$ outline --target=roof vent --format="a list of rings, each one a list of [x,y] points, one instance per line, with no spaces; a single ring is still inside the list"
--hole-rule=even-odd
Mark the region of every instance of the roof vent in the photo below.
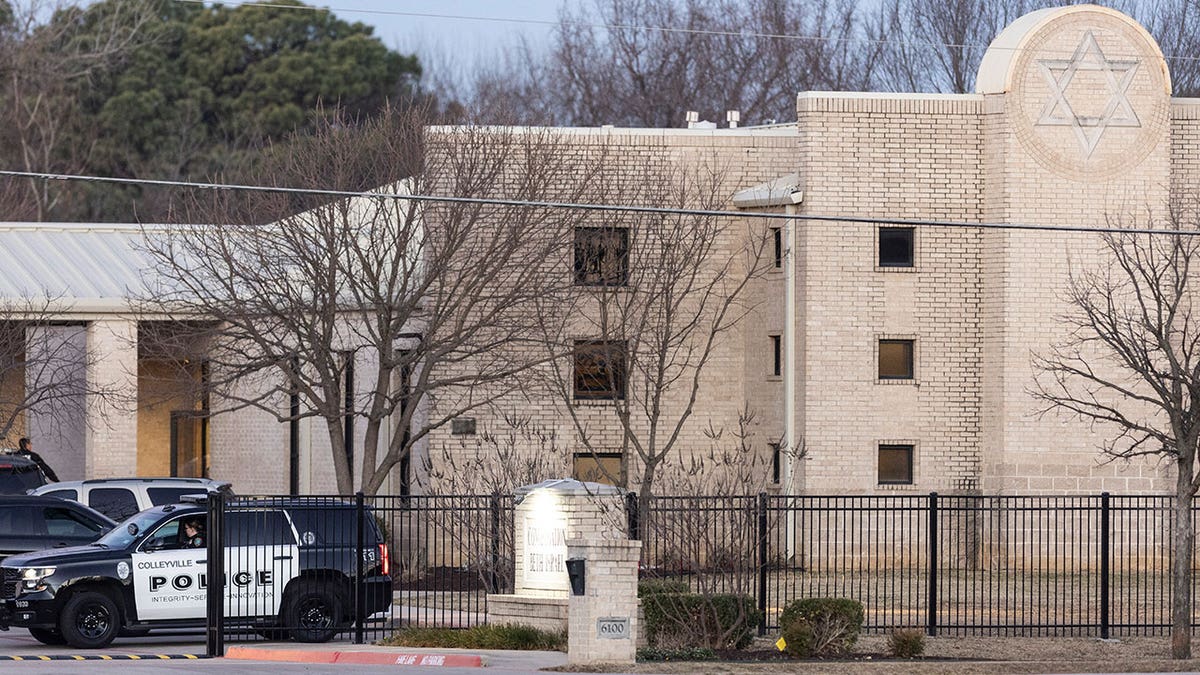
[[[699,113],[695,111],[687,111],[686,115],[687,127],[689,129],[714,129],[718,127],[715,122],[703,121],[699,119]]]
[[[740,121],[740,112],[737,110],[728,110],[726,113],[726,118],[729,128],[737,128]]]

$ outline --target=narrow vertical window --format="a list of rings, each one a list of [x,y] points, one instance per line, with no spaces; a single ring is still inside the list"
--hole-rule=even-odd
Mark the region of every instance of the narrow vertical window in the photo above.
[[[774,268],[778,269],[782,267],[784,251],[783,244],[783,232],[781,227],[771,227],[774,254],[773,263]]]
[[[777,377],[782,375],[782,344],[780,335],[770,335],[772,350],[772,375]]]
[[[351,475],[354,476],[354,390],[355,386],[354,357],[354,351],[343,352],[344,363],[343,368],[343,384],[344,400],[343,404],[344,438],[345,453]]]
[[[770,443],[770,447],[772,455],[772,478],[771,482],[774,484],[779,484],[781,480],[781,447],[780,443]]]
[[[300,399],[298,381],[300,365],[298,356],[292,356],[289,361],[292,377],[289,389],[289,494],[298,495],[300,491]]]
[[[414,368],[411,355],[412,350],[398,350],[397,355],[401,364],[398,370],[398,382],[396,388],[399,399],[398,412],[402,421],[408,417],[412,403],[412,379]],[[410,446],[411,434],[411,417],[409,422],[404,424],[402,442],[402,447],[408,448],[403,455],[399,464],[400,480],[399,494],[405,498],[411,495],[412,450]]]

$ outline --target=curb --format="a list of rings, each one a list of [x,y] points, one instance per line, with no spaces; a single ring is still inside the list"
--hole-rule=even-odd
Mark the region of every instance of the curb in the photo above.
[[[50,655],[0,655],[0,661],[14,661],[18,662],[43,661],[116,661],[157,660],[194,660],[210,658],[204,655],[184,654],[54,654]]]
[[[378,665],[468,667],[481,667],[485,666],[484,657],[477,655],[417,653],[373,651],[327,651],[288,649],[275,649],[233,646],[227,649],[224,657],[229,659],[331,664]]]

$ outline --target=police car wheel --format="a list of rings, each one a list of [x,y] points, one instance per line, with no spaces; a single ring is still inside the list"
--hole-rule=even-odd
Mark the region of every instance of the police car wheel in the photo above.
[[[326,642],[334,637],[344,615],[342,599],[333,584],[310,581],[301,581],[297,586],[289,604],[286,616],[287,624],[292,630],[292,637],[298,642]]]
[[[289,635],[289,631],[285,628],[273,627],[255,628],[255,633],[266,640],[275,641],[280,641],[288,639]]]
[[[66,642],[73,647],[94,649],[108,646],[117,635],[120,627],[120,617],[116,604],[105,594],[95,591],[83,591],[73,595],[67,602],[61,616],[61,629]]]
[[[32,628],[28,629],[32,637],[41,643],[47,645],[56,646],[66,644],[66,640],[60,631],[54,629]]]

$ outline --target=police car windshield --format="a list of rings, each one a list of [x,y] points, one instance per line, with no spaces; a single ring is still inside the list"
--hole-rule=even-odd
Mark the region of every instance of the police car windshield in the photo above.
[[[98,539],[94,544],[113,549],[124,549],[133,543],[139,536],[144,534],[167,515],[160,509],[156,508],[132,516],[122,522],[112,530]]]

